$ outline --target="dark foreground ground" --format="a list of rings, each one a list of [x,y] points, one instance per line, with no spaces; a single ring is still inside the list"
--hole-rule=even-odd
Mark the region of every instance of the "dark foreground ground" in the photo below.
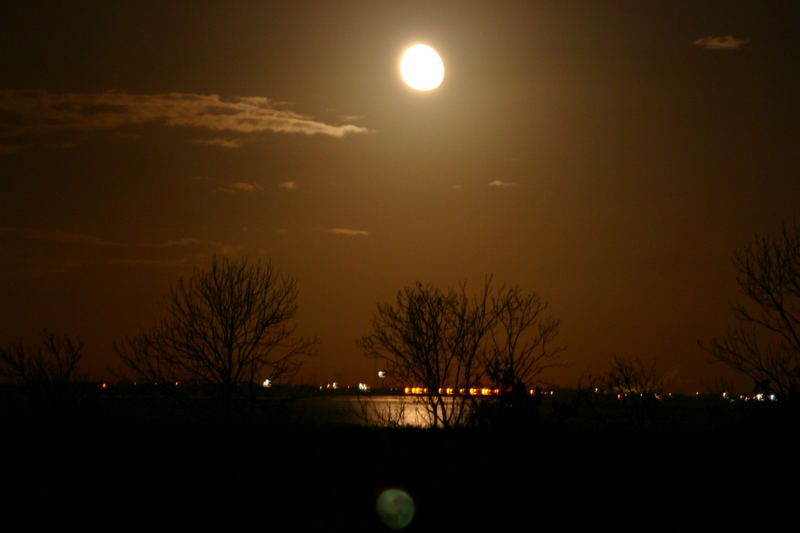
[[[6,531],[39,531],[76,525],[82,530],[137,531],[386,531],[375,512],[375,499],[385,487],[400,487],[412,495],[415,503],[415,518],[405,531],[491,531],[584,530],[745,531],[753,519],[758,530],[771,530],[787,518],[796,524],[798,448],[793,424],[775,423],[707,429],[599,430],[541,427],[534,431],[506,430],[438,430],[373,428],[354,425],[272,423],[227,426],[152,418],[78,419],[46,422],[7,417],[2,428],[2,514],[5,524],[20,524]]]

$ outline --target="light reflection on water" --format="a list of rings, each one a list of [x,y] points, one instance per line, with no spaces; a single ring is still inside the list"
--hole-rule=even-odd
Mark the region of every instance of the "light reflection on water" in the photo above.
[[[368,397],[357,397],[349,398],[355,408],[359,410],[363,423],[370,425],[389,426],[404,426],[425,427],[430,425],[430,416],[419,398],[400,396],[370,396]]]
[[[326,402],[333,412],[332,416],[336,419],[350,423],[390,427],[399,426],[426,427],[431,426],[431,417],[421,398],[409,396],[387,396],[349,396],[321,398],[317,401]],[[443,401],[451,403],[458,400],[454,398],[443,398]],[[340,420],[343,416],[346,420]]]

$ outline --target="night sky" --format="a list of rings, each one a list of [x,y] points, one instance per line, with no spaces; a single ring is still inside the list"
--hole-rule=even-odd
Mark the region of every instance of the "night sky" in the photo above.
[[[417,280],[444,287],[466,280],[475,288],[485,275],[538,292],[561,323],[560,339],[571,367],[544,376],[559,386],[574,386],[582,372],[603,372],[613,355],[652,357],[674,391],[691,392],[730,371],[712,363],[696,342],[722,334],[731,320],[727,302],[737,297],[732,251],[800,213],[800,34],[797,2],[378,2],[139,2],[13,2],[4,4],[0,32],[0,342],[28,339],[45,327],[80,336],[87,343],[82,370],[95,379],[109,378],[116,362],[111,342],[153,324],[170,285],[217,253],[265,257],[299,281],[300,331],[320,337],[319,354],[306,362],[300,378],[317,383],[375,381],[375,366],[353,343],[368,332],[374,308]],[[441,87],[425,93],[409,89],[398,75],[401,52],[418,41],[434,46],[446,65]]]

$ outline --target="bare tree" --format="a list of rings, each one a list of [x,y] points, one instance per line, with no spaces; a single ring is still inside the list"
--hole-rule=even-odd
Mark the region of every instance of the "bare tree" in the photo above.
[[[430,416],[431,424],[437,427],[453,427],[464,423],[468,412],[469,394],[460,394],[479,384],[482,377],[481,357],[485,345],[484,341],[492,322],[489,306],[490,280],[487,280],[482,290],[475,296],[468,296],[465,283],[445,291],[419,283],[412,287],[401,289],[398,293],[394,304],[379,304],[372,318],[372,333],[356,341],[366,355],[385,361],[388,373],[408,385],[418,386],[422,389],[420,397]]]
[[[791,224],[783,224],[778,234],[756,235],[752,243],[735,252],[732,261],[737,274],[736,280],[745,301],[730,303],[736,324],[721,338],[714,338],[708,344],[700,343],[713,357],[752,379],[757,387],[788,399],[800,394],[800,226],[795,219]]]
[[[81,357],[84,344],[80,339],[73,339],[68,336],[46,330],[41,333],[42,345],[36,348],[31,348],[25,345],[21,340],[6,347],[0,347],[0,375],[9,381],[22,383],[27,385],[40,384],[57,385],[67,383],[71,378],[76,370]]]
[[[658,421],[659,403],[658,394],[663,392],[664,381],[656,369],[656,364],[655,360],[649,365],[639,357],[627,358],[615,355],[610,364],[610,368],[605,377],[606,384],[609,389],[617,394],[623,406],[629,422],[635,428],[641,428],[648,424],[653,424]]]
[[[434,425],[449,427],[465,423],[475,399],[468,391],[473,388],[485,387],[490,383],[510,396],[527,397],[527,387],[533,385],[541,372],[550,367],[563,365],[559,357],[564,347],[552,345],[558,333],[559,322],[546,314],[546,305],[534,292],[526,292],[517,287],[494,287],[492,277],[487,277],[478,293],[469,295],[463,281],[457,288],[444,291],[420,284],[399,291],[395,305],[381,304],[373,317],[373,333],[358,341],[366,355],[384,360],[390,373],[408,385],[418,385],[422,391],[422,399]]]
[[[639,357],[627,358],[615,355],[610,364],[610,368],[606,376],[606,383],[609,389],[624,395],[633,395],[637,396],[645,394],[651,395],[662,392],[663,380],[656,370],[655,359],[649,366]]]
[[[73,338],[67,335],[44,330],[41,335],[41,345],[34,348],[26,345],[22,340],[0,348],[0,376],[10,383],[24,385],[26,394],[34,410],[61,411],[64,406],[65,393],[69,384],[74,377],[79,363],[82,357],[83,343],[79,338]]]
[[[251,390],[266,378],[276,381],[299,365],[299,356],[311,354],[317,339],[298,337],[293,320],[297,311],[298,288],[295,280],[278,272],[270,262],[250,262],[246,258],[236,259],[214,256],[208,269],[196,269],[190,279],[180,278],[169,294],[165,304],[166,318],[138,335],[115,344],[115,348],[122,361],[138,380],[168,384],[193,380],[213,385],[219,393],[223,415],[228,420],[232,419],[235,395],[240,389]]]
[[[534,292],[526,292],[515,286],[510,288],[502,287],[492,295],[492,310],[493,326],[490,330],[488,356],[485,363],[489,376],[503,392],[517,396],[526,394],[529,388],[535,384],[541,372],[548,368],[566,365],[559,356],[565,347],[554,344],[559,328],[559,321],[546,314],[547,304]]]

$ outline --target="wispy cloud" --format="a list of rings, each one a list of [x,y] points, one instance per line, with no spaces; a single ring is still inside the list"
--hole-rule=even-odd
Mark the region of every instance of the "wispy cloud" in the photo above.
[[[356,229],[344,228],[332,228],[325,230],[325,232],[333,235],[337,235],[351,237],[365,237],[370,235],[370,231]]]
[[[242,192],[253,192],[259,190],[258,186],[252,183],[244,182],[234,182],[231,186],[235,191]]]
[[[500,189],[515,187],[517,183],[513,182],[507,182],[499,180],[494,180],[486,184],[490,187],[497,188],[502,188]]]
[[[92,235],[54,229],[32,228],[0,227],[0,239],[6,244],[13,246],[14,243],[20,243],[24,241],[38,241],[56,244],[75,245],[83,245],[113,247],[127,246],[120,242],[105,240]]]
[[[241,140],[237,139],[231,139],[215,138],[206,140],[202,139],[197,139],[193,141],[197,144],[201,144],[205,145],[216,146],[226,148],[237,148],[241,147],[245,143]]]
[[[231,194],[240,193],[250,193],[255,192],[261,190],[261,187],[256,184],[247,182],[235,182],[226,186],[221,186],[217,188],[218,191],[227,193]]]
[[[729,34],[725,36],[708,36],[696,39],[693,44],[712,50],[732,50],[740,48],[750,41],[746,39],[738,39]]]
[[[23,146],[38,138],[65,132],[87,132],[116,129],[136,125],[151,124],[232,133],[242,136],[248,136],[266,132],[311,135],[321,135],[339,138],[354,134],[368,133],[370,129],[352,124],[328,124],[284,108],[285,104],[265,97],[236,97],[225,99],[215,94],[170,93],[156,94],[134,94],[116,91],[99,93],[51,93],[47,91],[27,91],[5,90],[0,92],[0,145],[4,146],[0,153],[8,152],[16,147]],[[194,140],[201,143],[233,148],[240,146],[244,140],[216,137],[206,140]]]
[[[279,187],[288,190],[294,190],[298,187],[295,181],[284,181],[277,186]]]
[[[121,265],[126,264],[175,266],[195,264],[214,253],[225,254],[238,253],[239,247],[220,242],[188,237],[157,242],[139,243],[104,239],[90,234],[45,228],[0,227],[0,272],[11,273],[18,276],[38,275],[51,272],[61,272],[90,265]]]
[[[190,237],[185,237],[178,239],[170,239],[165,241],[152,243],[136,243],[104,239],[90,234],[45,228],[32,228],[26,227],[22,228],[5,226],[0,228],[0,239],[6,244],[37,241],[55,244],[63,244],[72,246],[79,245],[114,248],[184,248],[194,246],[200,246],[217,248],[228,246],[220,242]]]

